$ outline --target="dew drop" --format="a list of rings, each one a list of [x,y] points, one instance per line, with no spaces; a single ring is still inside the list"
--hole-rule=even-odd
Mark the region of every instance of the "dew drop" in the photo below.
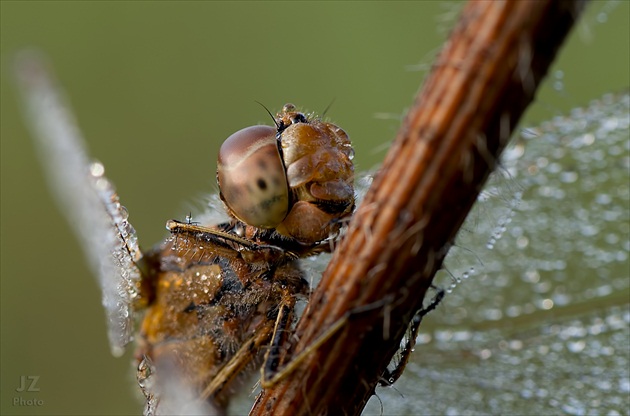
[[[606,194],[598,194],[595,199],[597,203],[603,205],[607,205],[611,203],[612,202],[612,198],[610,195]]]
[[[580,340],[579,341],[569,342],[567,344],[567,348],[570,352],[577,353],[582,352],[585,348],[586,345],[584,341]]]
[[[578,174],[577,172],[569,171],[565,171],[560,174],[560,180],[564,183],[572,183],[576,182],[578,178]]]
[[[488,349],[484,349],[479,352],[479,356],[482,360],[486,360],[490,358],[492,355],[492,351]]]
[[[527,237],[523,236],[522,236],[518,238],[516,242],[517,246],[519,249],[523,249],[527,247],[529,244],[529,240]]]
[[[99,162],[93,162],[89,167],[90,174],[95,178],[102,177],[104,174],[105,169],[103,164]]]
[[[129,217],[129,215],[128,211],[125,207],[121,205],[119,209],[119,213],[122,219],[122,221],[127,221]]]

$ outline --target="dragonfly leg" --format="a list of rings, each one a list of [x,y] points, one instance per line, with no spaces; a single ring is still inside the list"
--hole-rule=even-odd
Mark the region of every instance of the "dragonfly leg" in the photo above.
[[[273,333],[273,321],[266,321],[256,332],[253,336],[246,341],[235,354],[221,369],[204,390],[201,395],[202,400],[218,396],[222,393],[225,387],[229,385],[256,356],[256,352],[269,343]]]
[[[261,370],[262,375],[261,380],[261,387],[268,388],[276,384],[295,370],[304,360],[307,356],[317,349],[347,323],[349,317],[345,316],[337,321],[323,334],[305,349],[287,363],[284,367],[279,368],[281,361],[281,348],[287,328],[292,323],[287,313],[286,317],[282,310],[292,311],[292,308],[286,308],[282,305],[277,319],[271,346],[265,357],[265,363]]]
[[[280,368],[281,362],[281,347],[284,341],[284,336],[288,331],[288,327],[292,321],[292,314],[294,302],[289,301],[282,304],[277,318],[270,350],[267,353],[265,357],[265,363],[261,370],[262,375],[261,380],[261,387],[268,388],[276,384],[295,370],[304,360],[309,355],[316,350],[346,325],[352,316],[371,311],[379,308],[383,306],[383,301],[379,301],[350,311],[340,318],[312,343],[290,360],[284,367]]]
[[[445,294],[444,289],[438,288],[432,285],[437,291],[431,302],[426,308],[422,308],[415,313],[410,323],[407,331],[405,344],[400,350],[400,359],[392,370],[386,369],[378,383],[383,386],[388,386],[396,382],[403,372],[409,359],[415,345],[419,327],[424,317],[438,306],[442,300]]]
[[[270,348],[265,357],[265,363],[261,370],[261,387],[266,388],[272,387],[291,373],[301,364],[308,355],[315,351],[346,325],[353,315],[364,313],[382,307],[384,302],[380,301],[348,312],[338,320],[311,344],[288,362],[285,366],[280,368],[281,362],[281,355],[280,350],[292,319],[293,304],[290,305],[283,303],[280,308],[276,322]],[[424,316],[436,308],[444,296],[444,290],[439,289],[429,306],[418,311],[410,324],[408,338],[402,353],[403,357],[394,370],[383,375],[386,380],[393,378],[390,384],[400,377],[408,360],[414,346],[419,326]],[[391,301],[386,299],[385,303]]]

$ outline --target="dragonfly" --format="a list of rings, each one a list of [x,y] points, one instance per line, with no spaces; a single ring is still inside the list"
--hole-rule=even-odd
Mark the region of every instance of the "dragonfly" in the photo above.
[[[330,251],[355,207],[353,148],[346,132],[339,126],[298,110],[293,104],[287,104],[272,118],[274,126],[256,125],[239,130],[227,138],[219,150],[217,177],[220,190],[219,196],[229,216],[229,221],[217,224],[196,223],[190,215],[185,221],[169,220],[165,226],[171,235],[148,252],[141,250],[127,213],[100,163],[90,161],[81,135],[44,59],[35,52],[26,52],[18,60],[18,74],[28,114],[42,150],[54,191],[82,244],[103,290],[103,302],[107,312],[109,339],[114,355],[121,355],[134,336],[133,324],[139,312],[144,312],[136,336],[137,380],[147,400],[145,414],[177,412],[222,412],[240,381],[264,362],[263,381],[279,374],[264,375],[265,370],[281,374],[282,348],[295,318],[296,301],[308,298],[310,287],[297,260]]]
[[[221,197],[232,219],[216,226],[202,226],[192,222],[167,221],[167,228],[172,234],[163,244],[143,256],[144,268],[140,297],[148,306],[140,331],[138,355],[141,368],[151,367],[145,360],[156,362],[165,367],[182,375],[182,383],[192,385],[202,399],[208,399],[224,408],[229,401],[230,385],[251,362],[259,362],[265,347],[279,344],[276,337],[282,337],[293,321],[293,313],[297,298],[307,296],[310,288],[295,260],[328,251],[344,220],[352,214],[354,206],[352,147],[346,133],[337,126],[301,113],[291,104],[286,104],[274,119],[275,126],[252,126],[238,131],[226,139],[220,150],[217,177]],[[275,359],[276,353],[269,349],[267,359]]]
[[[598,407],[622,408],[627,401],[628,382],[627,363],[628,318],[627,235],[627,214],[627,160],[628,94],[613,102],[619,114],[605,113],[597,103],[586,111],[576,113],[573,120],[559,119],[523,133],[521,141],[505,152],[500,171],[485,189],[446,260],[442,276],[448,291],[448,305],[437,316],[440,328],[418,336],[423,354],[410,362],[395,390],[378,389],[379,401],[365,412],[379,414],[402,406],[401,413],[460,413],[474,409],[485,414],[510,410],[515,413],[534,408],[539,412],[568,411],[586,400],[591,407],[599,404],[588,397],[606,397]],[[154,282],[146,288],[139,285],[148,270],[158,271],[155,261],[163,256],[181,257],[187,247],[198,254],[187,258],[192,263],[208,254],[191,243],[197,240],[219,251],[224,265],[244,264],[243,256],[251,256],[247,261],[285,255],[284,271],[296,264],[287,257],[305,256],[308,243],[289,247],[267,239],[271,229],[244,226],[244,214],[234,210],[235,220],[197,223],[191,217],[182,222],[169,222],[172,237],[150,252],[141,252],[126,212],[100,164],[90,162],[79,134],[57,88],[39,60],[25,59],[19,69],[33,125],[47,141],[40,143],[49,172],[63,176],[50,182],[85,247],[93,248],[86,254],[102,283],[112,351],[119,356],[133,337],[132,318],[138,309],[152,310],[157,316],[160,308],[146,301],[156,294],[159,272],[143,282]],[[218,390],[187,387],[168,350],[158,360],[150,355],[166,343],[152,342],[150,331],[143,332],[144,320],[138,334],[138,377],[147,399],[147,411],[205,413],[220,412],[239,380],[265,360],[264,355],[286,335],[292,315],[291,303],[309,295],[302,282],[293,279],[293,295],[277,297],[276,313],[273,330],[258,334],[270,340],[256,346],[258,356],[233,354],[242,357],[213,379]],[[566,284],[565,263],[548,244],[561,248],[564,256],[577,249],[580,264],[571,270],[571,285]],[[355,175],[355,204],[369,184],[371,175]],[[321,257],[335,238],[311,244],[312,253]],[[578,285],[576,276],[600,274],[602,283]],[[191,316],[206,313],[199,302],[181,303]],[[575,197],[560,199],[564,195],[592,195],[593,206],[584,205]],[[533,244],[537,236],[558,235],[552,243]],[[412,331],[402,350],[412,350],[417,333]],[[420,402],[417,397],[421,391],[431,391],[432,400]],[[403,365],[388,372],[396,379],[408,357],[402,356]],[[589,242],[596,236],[602,247],[610,246],[610,253]],[[277,365],[283,361],[270,353],[266,361]],[[275,116],[272,131],[277,135],[280,122]],[[87,191],[79,193],[67,191],[71,185]],[[305,124],[287,119],[282,126]],[[537,318],[542,322],[538,331],[531,329]],[[209,396],[217,392],[209,401],[198,400],[204,394]],[[555,200],[546,206],[540,196]],[[546,377],[528,377],[533,371]],[[583,313],[594,308],[595,317]],[[601,164],[602,155],[607,155],[607,164]],[[559,355],[564,347],[570,354]],[[606,187],[617,192],[605,194]],[[305,271],[296,266],[296,275]],[[212,203],[223,204],[218,197]],[[508,258],[510,270],[504,270]],[[230,329],[225,321],[222,330]]]

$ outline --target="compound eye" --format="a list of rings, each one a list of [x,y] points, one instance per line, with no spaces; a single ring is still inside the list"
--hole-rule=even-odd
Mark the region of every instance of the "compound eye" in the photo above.
[[[285,170],[277,144],[276,133],[276,128],[262,125],[248,127],[233,134],[225,140],[220,149],[219,153],[217,177],[220,189],[221,197],[233,215],[245,223],[259,228],[273,228],[280,224],[286,216],[289,210],[289,191]]]

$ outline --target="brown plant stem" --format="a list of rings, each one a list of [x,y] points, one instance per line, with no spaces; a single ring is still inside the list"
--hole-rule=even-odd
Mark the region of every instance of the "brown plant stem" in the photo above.
[[[538,0],[534,1],[471,1],[466,5],[458,22],[407,116],[371,188],[360,206],[296,329],[296,344],[291,352],[292,357],[307,349],[336,322],[347,320],[340,330],[308,354],[298,367],[277,384],[261,393],[252,411],[253,415],[360,414],[395,352],[415,311],[421,307],[424,296],[466,216],[525,109],[532,99],[564,39],[583,8],[584,2],[576,0]]]

